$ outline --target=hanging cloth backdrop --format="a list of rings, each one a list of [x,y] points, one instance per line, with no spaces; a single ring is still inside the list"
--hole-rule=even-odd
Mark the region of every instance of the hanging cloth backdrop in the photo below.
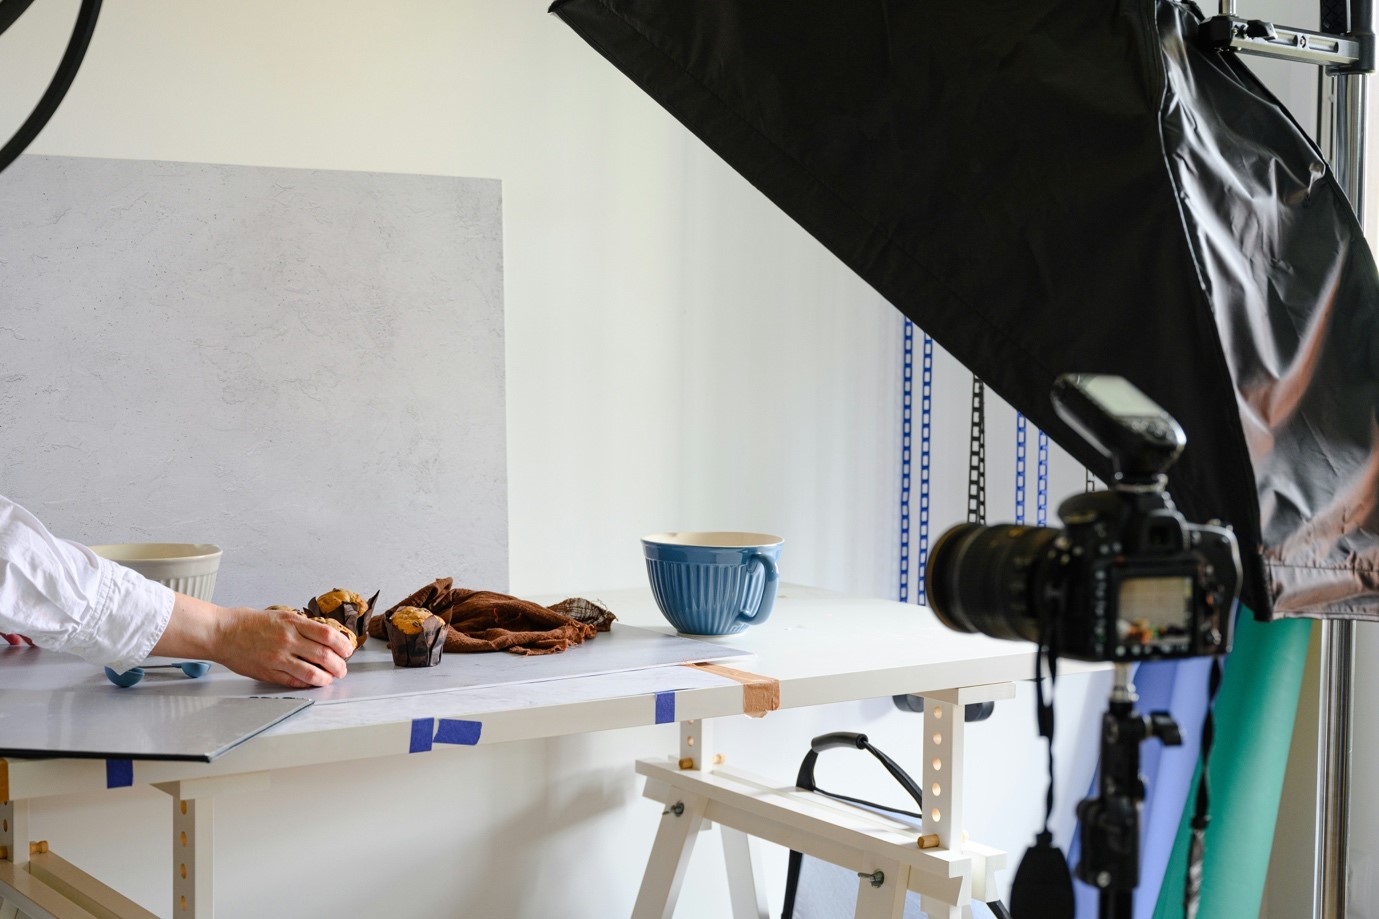
[[[1312,142],[1236,56],[1198,49],[1196,11],[1166,0],[997,0],[979,5],[799,0],[560,0],[552,11],[1035,425],[1106,480],[1110,466],[1055,416],[1048,396],[1055,376],[1067,372],[1120,373],[1183,423],[1189,446],[1170,474],[1170,491],[1189,520],[1230,522],[1241,539],[1246,575],[1243,600],[1262,617],[1307,615],[1379,618],[1379,460],[1375,415],[1379,399],[1379,278],[1352,211]]]

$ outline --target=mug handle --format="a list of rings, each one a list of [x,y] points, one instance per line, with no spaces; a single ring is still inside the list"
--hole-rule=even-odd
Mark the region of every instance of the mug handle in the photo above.
[[[757,551],[748,560],[748,564],[760,563],[764,569],[765,575],[762,598],[755,612],[748,614],[745,609],[738,614],[737,621],[752,624],[760,624],[766,621],[772,612],[776,593],[775,587],[779,577],[778,567],[775,561],[764,553]]]

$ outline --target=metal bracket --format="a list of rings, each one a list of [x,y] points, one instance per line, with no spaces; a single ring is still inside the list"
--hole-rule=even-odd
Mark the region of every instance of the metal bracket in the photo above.
[[[1373,34],[1355,33],[1343,36],[1279,25],[1262,20],[1248,20],[1235,16],[1221,15],[1205,20],[1199,30],[1199,38],[1205,47],[1219,51],[1232,50],[1253,55],[1326,66],[1345,72],[1373,72],[1375,63]]]

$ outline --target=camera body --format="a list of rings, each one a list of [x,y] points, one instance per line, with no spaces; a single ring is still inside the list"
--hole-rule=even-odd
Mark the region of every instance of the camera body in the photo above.
[[[1099,375],[1061,376],[1054,388],[1055,407],[1070,426],[1111,458],[1116,477],[1111,490],[1071,496],[1058,509],[1065,528],[964,524],[944,532],[930,553],[925,574],[929,605],[944,624],[958,631],[979,632],[999,638],[1048,642],[1055,655],[1089,661],[1123,662],[1225,654],[1229,650],[1231,626],[1242,575],[1236,538],[1225,525],[1189,523],[1177,510],[1165,488],[1165,471],[1186,444],[1182,430],[1170,416],[1122,378]]]

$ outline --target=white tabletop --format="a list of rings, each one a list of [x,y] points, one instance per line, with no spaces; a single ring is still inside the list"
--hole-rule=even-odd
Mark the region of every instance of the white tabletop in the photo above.
[[[446,744],[484,744],[662,723],[676,721],[742,714],[742,684],[692,667],[670,666],[618,674],[312,707],[242,744],[213,763],[138,761],[118,769],[122,784],[142,784],[218,776],[439,749]],[[1034,645],[951,632],[925,608],[886,600],[849,597],[811,588],[785,585],[768,622],[713,643],[752,654],[731,661],[732,668],[779,680],[781,708],[787,708],[1029,679],[1034,673]],[[0,759],[0,801],[110,787],[110,769],[100,760],[55,759],[44,760]],[[624,624],[675,634],[656,608],[648,588],[576,593],[606,604]],[[551,603],[564,597],[531,598]]]
[[[928,608],[888,600],[852,597],[810,587],[784,585],[769,621],[737,634],[712,640],[717,644],[754,653],[755,660],[732,665],[780,680],[782,708],[1032,678],[1034,671],[1033,645],[954,632],[940,623]],[[674,633],[656,607],[649,590],[633,589],[595,595],[629,624]]]

